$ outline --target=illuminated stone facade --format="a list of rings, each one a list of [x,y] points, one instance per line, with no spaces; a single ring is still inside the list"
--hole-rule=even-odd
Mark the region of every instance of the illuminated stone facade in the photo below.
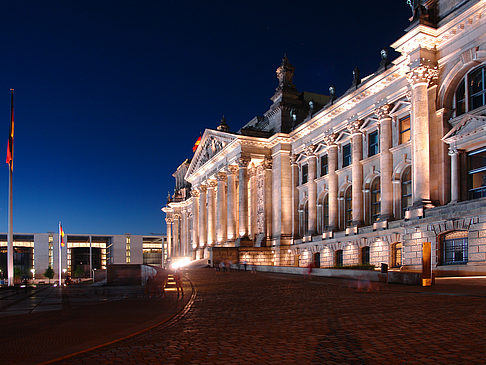
[[[432,242],[432,269],[439,274],[457,274],[486,273],[486,131],[486,1],[440,1],[412,2],[413,14],[410,27],[404,36],[390,46],[401,55],[390,63],[384,51],[380,67],[375,73],[360,80],[357,72],[351,88],[342,97],[326,96],[297,91],[292,82],[294,69],[285,57],[277,71],[278,85],[269,110],[262,116],[256,117],[235,133],[230,133],[225,122],[216,130],[207,129],[193,158],[178,168],[184,170],[184,180],[165,209],[172,256],[211,257],[216,262],[227,257],[262,265],[308,265],[310,261],[321,267],[362,264],[387,265],[404,270],[421,270],[422,242]]]

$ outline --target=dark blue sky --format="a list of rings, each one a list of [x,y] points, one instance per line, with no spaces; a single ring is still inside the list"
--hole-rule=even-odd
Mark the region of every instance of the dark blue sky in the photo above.
[[[399,38],[408,24],[410,10],[404,0],[353,1],[23,1],[0,2],[0,43],[3,47],[0,62],[0,120],[3,160],[5,155],[9,121],[9,87],[15,91],[14,232],[44,232],[57,230],[57,220],[62,220],[66,233],[148,234],[166,231],[161,208],[174,184],[171,174],[185,158],[191,157],[193,144],[203,128],[216,128],[223,113],[232,130],[236,130],[253,117],[267,110],[276,85],[275,71],[285,51],[295,68],[294,82],[299,90],[325,93],[332,82],[340,95],[351,85],[353,67],[359,66],[362,76],[375,72],[380,60],[379,51]],[[5,163],[0,181],[0,231],[7,231],[8,169]]]

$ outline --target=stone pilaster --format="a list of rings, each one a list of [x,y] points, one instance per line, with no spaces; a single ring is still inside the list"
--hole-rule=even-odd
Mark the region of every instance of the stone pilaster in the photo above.
[[[178,214],[173,214],[173,255],[176,256],[180,256],[180,215]]]
[[[352,150],[352,206],[353,226],[361,226],[363,223],[363,171],[361,163],[362,155],[362,134],[359,128],[362,123],[359,119],[348,123],[347,127],[351,134]]]
[[[207,186],[202,184],[199,188],[200,192],[199,203],[199,247],[202,248],[206,246],[207,242]]]
[[[264,200],[265,208],[265,236],[268,243],[271,239],[272,235],[272,162],[271,157],[266,157],[263,164],[264,172],[264,184],[265,196]]]
[[[208,220],[207,224],[208,230],[208,236],[207,245],[214,245],[216,242],[216,235],[215,226],[216,220],[215,193],[215,189],[217,185],[217,182],[211,179],[208,184],[208,205],[207,209],[208,215]]]
[[[167,230],[167,258],[171,257],[172,255],[173,250],[172,247],[172,219],[170,218],[166,218]]]
[[[257,232],[256,227],[256,221],[257,223],[256,214],[256,208],[257,204],[256,199],[256,167],[253,167],[248,170],[249,186],[249,219],[248,217],[249,226],[248,230],[250,239],[254,240]]]
[[[392,184],[393,162],[393,156],[390,150],[392,146],[392,135],[391,118],[389,114],[392,105],[387,104],[377,109],[376,112],[379,120],[380,130],[380,178],[381,200],[380,205],[381,209],[380,216],[380,220],[388,220],[392,218],[393,214],[393,188]]]
[[[448,153],[451,158],[451,202],[454,203],[460,201],[460,192],[461,188],[460,179],[460,169],[459,156],[459,152],[456,148],[451,146]]]
[[[297,155],[293,154],[291,156],[291,162],[292,184],[292,234],[293,238],[299,238],[299,192],[297,188],[299,184],[299,167],[297,161]]]
[[[237,215],[236,208],[236,184],[235,177],[238,171],[238,167],[232,165],[228,167],[227,180],[227,241],[233,242],[237,239],[236,224]]]
[[[292,210],[293,206],[292,201],[292,177],[290,159],[290,154],[291,148],[290,144],[280,143],[272,148],[272,215],[273,243],[278,246],[283,245],[290,245],[292,237]]]
[[[317,232],[317,185],[315,181],[317,174],[317,157],[314,152],[315,150],[315,146],[310,146],[306,149],[308,168],[308,181],[307,185],[308,189],[308,220],[307,235],[315,235]]]
[[[239,238],[248,239],[248,172],[247,170],[250,159],[246,158],[240,158],[238,161],[239,172],[238,170],[239,178],[239,207],[238,211],[239,215]]]
[[[412,89],[412,112],[411,121],[413,158],[412,167],[413,171],[412,175],[413,197],[413,203],[414,207],[427,207],[431,206],[430,195],[430,137],[428,87],[430,83],[436,79],[438,75],[438,71],[436,66],[420,65],[413,69],[406,75]]]
[[[193,197],[192,209],[193,221],[192,228],[193,226],[192,237],[192,243],[193,249],[197,248],[199,244],[199,206],[200,192],[196,189],[192,189],[191,194]]]
[[[336,172],[338,165],[338,148],[335,142],[336,138],[336,134],[329,134],[325,136],[324,141],[327,146],[328,150],[328,185],[329,219],[329,230],[333,231],[338,229],[338,177]]]
[[[218,185],[217,194],[217,205],[216,228],[216,238],[217,244],[221,244],[226,242],[226,234],[227,229],[226,224],[227,213],[226,190],[226,182],[227,178],[226,173],[220,171],[217,175],[217,187]]]

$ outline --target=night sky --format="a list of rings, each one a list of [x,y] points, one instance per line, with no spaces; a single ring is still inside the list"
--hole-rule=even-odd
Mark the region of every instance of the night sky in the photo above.
[[[380,51],[404,34],[411,12],[405,0],[351,1],[16,1],[0,2],[0,43],[3,47],[0,62],[0,133],[2,162],[5,156],[9,124],[9,89],[15,87],[14,232],[55,232],[60,219],[66,233],[145,234],[165,232],[164,214],[160,210],[174,186],[173,172],[184,159],[192,157],[192,146],[204,128],[216,128],[223,113],[232,131],[268,109],[277,83],[275,72],[285,52],[295,68],[294,82],[299,90],[327,94],[329,85],[334,83],[339,97],[351,84],[353,67],[359,66],[363,78],[379,67]],[[8,167],[3,163],[3,176],[0,180],[0,231],[7,231]]]

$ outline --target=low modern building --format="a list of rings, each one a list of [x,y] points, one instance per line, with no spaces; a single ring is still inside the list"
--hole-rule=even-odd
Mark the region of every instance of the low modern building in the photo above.
[[[216,130],[206,129],[193,158],[181,165],[175,175],[178,180],[177,192],[165,208],[170,255],[192,254],[194,258],[212,257],[214,261],[229,258],[256,264],[305,266],[312,262],[318,267],[385,263],[392,267],[413,271],[421,270],[423,245],[430,243],[432,268],[439,275],[486,274],[486,0],[420,0],[408,2],[412,10],[411,23],[405,34],[390,46],[400,55],[392,61],[383,49],[375,73],[362,78],[355,68],[352,84],[343,95],[337,96],[333,87],[329,87],[329,96],[299,92],[293,82],[294,68],[285,57],[277,71],[278,85],[268,110],[233,133],[224,121]]]
[[[65,247],[61,249],[61,268],[66,270],[66,275],[72,275],[76,273],[80,276],[90,277],[90,269],[103,270],[110,264],[145,264],[159,266],[163,266],[167,258],[167,240],[165,235],[133,235],[129,234],[117,235],[75,234],[66,234],[65,239]],[[43,279],[45,270],[50,266],[54,270],[56,278],[59,272],[59,247],[58,240],[60,236],[56,233],[28,233],[24,234],[14,234],[14,269],[17,276],[26,276],[31,277],[34,272],[36,279]],[[0,277],[6,276],[7,258],[7,234],[0,234]]]

